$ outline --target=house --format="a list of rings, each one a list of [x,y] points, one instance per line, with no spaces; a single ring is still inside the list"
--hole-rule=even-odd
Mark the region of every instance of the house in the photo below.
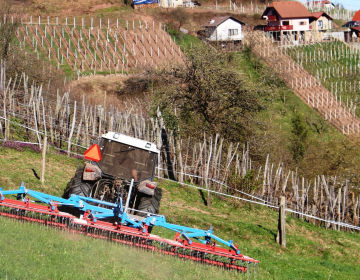
[[[210,41],[238,41],[242,40],[244,36],[242,30],[242,26],[246,24],[230,16],[223,16],[221,17],[216,17],[210,20],[207,24],[203,25],[205,28],[205,38]]]
[[[350,21],[341,26],[344,27],[349,27],[347,28],[355,27],[359,27],[360,25],[360,21]]]
[[[351,21],[346,22],[342,27],[352,28],[353,27],[359,27],[360,25],[360,10],[356,12],[353,17]],[[349,28],[347,31],[347,32],[351,32]]]
[[[358,10],[354,15],[352,21],[360,21],[360,10]]]
[[[301,35],[305,32],[310,30],[310,19],[312,16],[305,6],[299,2],[295,1],[290,1],[286,2],[273,2],[267,6],[261,17],[267,19],[267,25],[264,30],[267,32],[272,31],[280,31],[281,34],[286,34]]]
[[[334,9],[335,8],[335,4],[329,1],[324,1],[326,2],[322,5],[326,8],[329,9]]]
[[[182,7],[184,5],[184,1],[182,0],[159,0],[160,6],[160,7],[167,8],[175,8],[179,6]]]
[[[308,1],[306,4],[307,8],[310,9],[316,9],[314,8],[320,9],[325,8],[326,10],[330,10],[335,8],[335,4],[330,1],[323,0],[321,1]]]
[[[328,31],[332,29],[332,24],[333,18],[328,15],[327,13],[323,12],[315,12],[310,14],[313,16],[310,19],[310,29],[316,31]]]

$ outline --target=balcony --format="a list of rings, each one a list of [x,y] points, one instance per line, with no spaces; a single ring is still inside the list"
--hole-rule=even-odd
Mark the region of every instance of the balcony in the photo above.
[[[271,31],[282,31],[293,30],[293,25],[288,25],[284,26],[266,26],[265,29],[266,32]]]

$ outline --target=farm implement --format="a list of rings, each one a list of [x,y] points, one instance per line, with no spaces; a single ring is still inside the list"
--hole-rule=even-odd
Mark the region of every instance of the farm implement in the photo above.
[[[245,272],[256,265],[258,261],[243,255],[235,244],[231,241],[226,241],[213,234],[213,228],[202,230],[168,223],[163,215],[158,215],[162,194],[162,189],[158,187],[158,183],[153,181],[157,162],[160,152],[154,144],[114,132],[109,132],[101,137],[100,145],[93,144],[84,154],[85,158],[91,161],[83,167],[79,167],[65,189],[62,198],[27,189],[22,183],[19,190],[9,190],[3,191],[0,187],[0,215],[32,222],[36,222],[47,225],[68,230],[72,232],[120,243],[151,251],[165,254],[241,272]],[[168,239],[152,234],[152,229],[157,226],[175,232],[175,236],[173,240]],[[9,198],[10,194],[16,196],[16,200]]]
[[[0,190],[0,216],[3,216],[29,222],[35,222],[45,225],[63,229],[72,232],[133,246],[137,248],[203,263],[241,272],[245,272],[256,266],[258,261],[241,253],[237,245],[231,241],[226,241],[213,234],[213,229],[203,230],[168,223],[164,216],[151,213],[142,213],[142,216],[131,214],[134,209],[129,208],[129,194],[124,205],[121,196],[117,203],[112,203],[97,199],[73,194],[67,199],[46,194],[28,189],[22,184],[18,190]],[[173,240],[164,238],[150,233],[152,228],[157,226],[176,232]],[[134,186],[134,179],[130,184],[130,194]],[[16,199],[10,198],[15,195]]]

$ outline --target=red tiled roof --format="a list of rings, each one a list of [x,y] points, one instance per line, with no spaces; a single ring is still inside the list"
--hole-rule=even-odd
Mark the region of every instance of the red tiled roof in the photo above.
[[[231,19],[241,24],[246,25],[246,24],[230,16],[222,16],[220,17],[215,17],[208,22],[209,23],[202,25],[205,27],[210,27],[215,26],[215,27],[219,25],[225,21],[230,18]]]
[[[322,12],[314,12],[310,14],[313,16],[311,17],[313,17],[317,19],[318,19],[323,15],[328,18],[332,20],[334,19],[327,14],[328,13]]]
[[[360,10],[358,10],[355,14],[352,20],[353,21],[359,21],[360,19]]]
[[[360,27],[352,27],[349,29],[354,30],[360,32]]]
[[[267,7],[262,16],[264,16],[263,17],[267,15],[269,10],[273,8],[283,19],[292,18],[309,18],[312,16],[311,14],[304,5],[299,2],[295,1],[289,1],[285,2],[273,2],[268,6]]]

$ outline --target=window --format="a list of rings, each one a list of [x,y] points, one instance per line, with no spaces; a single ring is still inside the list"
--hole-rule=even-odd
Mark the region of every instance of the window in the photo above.
[[[232,36],[238,35],[238,29],[229,29],[228,31],[228,35],[231,36]]]
[[[322,29],[323,27],[323,21],[321,20],[319,20],[318,23],[319,28]]]
[[[299,22],[299,25],[306,25],[307,24],[306,21],[303,21]]]
[[[289,25],[289,21],[282,21],[283,26],[288,26]]]

